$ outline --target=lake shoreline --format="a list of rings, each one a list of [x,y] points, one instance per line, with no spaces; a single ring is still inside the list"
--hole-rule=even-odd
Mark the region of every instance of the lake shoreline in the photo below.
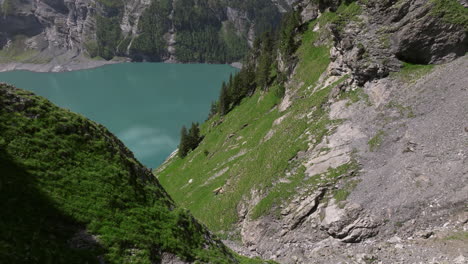
[[[43,73],[66,72],[82,70],[91,69],[113,64],[126,63],[139,63],[131,60],[127,58],[122,58],[108,61],[104,60],[90,60],[71,61],[67,63],[59,63],[53,62],[42,64],[25,63],[17,62],[4,63],[0,63],[0,72],[6,72],[20,70]],[[225,64],[237,69],[242,69],[242,63],[238,62],[232,62],[234,63]],[[187,64],[196,64],[194,63],[183,63],[175,61],[169,62],[159,62],[162,63]],[[211,64],[210,62],[205,64]]]
[[[103,60],[88,60],[86,61],[72,61],[68,63],[60,64],[53,62],[44,64],[40,64],[26,63],[16,62],[6,63],[0,64],[0,72],[6,72],[19,70],[23,70],[27,71],[44,73],[65,72],[75,71],[82,70],[91,69],[101,67],[107,65],[120,63],[129,62],[124,60],[113,60],[109,61]]]
[[[13,71],[0,73],[0,81],[32,92],[49,100],[59,106],[79,114],[104,125],[114,134],[121,139],[142,163],[151,168],[155,168],[162,164],[178,145],[181,127],[196,122],[201,122],[205,120],[210,110],[210,104],[217,99],[222,82],[226,82],[237,70],[229,65],[223,64],[216,65],[210,64],[140,63],[119,63],[91,69],[67,72],[36,73],[31,71]]]

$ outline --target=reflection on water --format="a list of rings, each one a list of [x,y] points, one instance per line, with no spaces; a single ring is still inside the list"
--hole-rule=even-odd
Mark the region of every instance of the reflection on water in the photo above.
[[[170,134],[165,133],[160,130],[156,128],[146,127],[130,127],[117,135],[121,140],[132,146],[132,150],[136,153],[138,153],[139,157],[143,159],[150,158],[156,156],[166,155],[174,150],[174,146],[178,144],[178,139],[176,135]]]
[[[95,69],[63,73],[36,73],[20,71],[0,73],[0,82],[9,82],[21,88],[30,90],[47,98],[58,105],[82,114],[89,118],[105,125],[125,143],[135,154],[139,160],[149,167],[157,167],[177,147],[181,125],[189,125],[193,121],[202,121],[206,118],[211,102],[217,98],[221,82],[227,80],[236,69],[226,65],[186,64],[130,63],[126,64],[110,65]]]

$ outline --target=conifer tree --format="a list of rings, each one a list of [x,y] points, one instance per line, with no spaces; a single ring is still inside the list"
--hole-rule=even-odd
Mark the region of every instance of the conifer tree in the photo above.
[[[286,14],[282,21],[279,37],[280,39],[280,50],[283,55],[288,60],[291,55],[293,54],[297,47],[294,39],[295,35],[295,29],[299,26],[300,22],[299,14],[296,12],[291,12]],[[286,64],[288,61],[285,61]]]
[[[183,126],[181,130],[181,136],[180,140],[179,149],[178,153],[180,158],[184,158],[187,154],[189,150],[188,134],[185,126]]]
[[[189,149],[192,150],[193,150],[198,147],[199,144],[201,140],[200,133],[199,124],[197,123],[192,123],[191,127],[189,131],[188,140]]]
[[[219,110],[218,103],[217,101],[213,101],[211,104],[210,111],[208,115],[207,120],[211,119],[214,116],[218,113],[218,108]]]
[[[273,47],[274,43],[271,32],[265,32],[262,36],[261,51],[258,63],[257,78],[257,84],[261,89],[265,90],[269,84],[270,78],[270,72],[273,62]]]
[[[226,84],[226,83],[223,82],[221,91],[219,99],[219,113],[222,115],[224,115],[228,113],[230,105],[230,101],[228,88]]]

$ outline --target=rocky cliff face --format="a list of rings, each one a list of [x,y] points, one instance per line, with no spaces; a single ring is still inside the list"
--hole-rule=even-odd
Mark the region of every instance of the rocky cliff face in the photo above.
[[[287,73],[286,94],[280,103],[271,105],[271,92],[260,92],[236,107],[233,113],[206,123],[206,134],[199,151],[209,151],[205,159],[197,150],[187,157],[187,161],[169,160],[158,173],[160,179],[177,201],[192,209],[196,215],[211,227],[234,237],[241,236],[242,244],[231,243],[231,247],[243,253],[287,263],[465,263],[468,255],[466,233],[468,220],[465,208],[468,199],[466,146],[468,131],[463,120],[468,115],[466,81],[468,39],[467,34],[468,16],[464,1],[400,0],[336,1],[301,1],[296,8],[302,19],[302,25],[298,27],[296,41],[300,44],[294,56],[295,63],[286,63],[278,56],[278,70]],[[217,206],[222,206],[224,215],[219,221],[204,218],[196,210],[214,211]],[[221,191],[211,197],[206,194],[208,188]],[[278,84],[272,81],[271,91]],[[226,223],[233,223],[228,229]]]
[[[298,154],[295,159],[303,164],[307,178],[321,175],[324,181],[316,186],[298,187],[292,200],[281,204],[281,218],[266,216],[256,220],[243,219],[241,229],[244,245],[261,256],[277,260],[281,263],[333,263],[344,262],[369,263],[378,260],[382,263],[413,262],[436,263],[440,261],[464,263],[468,253],[463,247],[467,238],[446,242],[452,236],[466,236],[468,216],[463,208],[467,200],[467,154],[463,147],[468,136],[466,126],[461,120],[468,112],[464,102],[468,101],[465,74],[468,61],[466,57],[453,61],[468,51],[467,22],[467,10],[459,5],[463,23],[458,24],[444,18],[445,11],[437,1],[389,1],[361,1],[362,12],[348,24],[327,24],[319,19],[327,9],[337,9],[340,3],[322,6],[311,3],[298,7],[304,21],[317,20],[313,30],[319,31],[325,27],[332,34],[333,44],[330,51],[331,62],[317,83],[308,88],[317,91],[341,78],[346,80],[334,87],[325,106],[332,120],[341,120],[339,125],[332,126],[330,132],[321,142]],[[401,71],[401,61],[413,64],[438,64],[452,62],[439,67],[416,70],[412,73],[391,73]],[[358,166],[342,173],[338,180],[325,180],[333,170],[353,163]],[[293,81],[283,104],[290,108],[298,92]],[[354,91],[361,91],[361,99],[340,99],[341,95]],[[454,1],[445,1],[444,5],[458,6]],[[256,204],[247,203],[242,207],[251,208]]]
[[[19,2],[6,0],[0,2],[3,8],[0,20],[0,44],[2,48],[1,62],[5,63],[24,62],[22,63],[43,64],[50,63],[57,68],[54,70],[60,70],[61,65],[67,66],[74,59],[83,59],[86,50],[85,45],[87,41],[95,39],[96,25],[95,17],[96,13],[96,4],[94,1],[84,0],[73,1],[68,0],[30,1],[23,1]],[[12,7],[8,12],[4,9],[8,1]]]
[[[176,50],[181,49],[187,40],[176,33],[187,31],[195,34],[196,28],[188,29],[177,21],[185,15],[179,13],[186,12],[177,7],[174,1],[158,0],[105,1],[101,0],[58,0],[24,1],[0,0],[0,63],[9,63],[18,62],[38,64],[51,63],[58,66],[63,66],[62,70],[71,69],[82,61],[90,62],[85,58],[100,56],[108,60],[115,56],[121,56],[139,60],[177,61]],[[245,53],[245,48],[233,48],[232,45],[252,45],[254,37],[266,29],[264,25],[271,25],[278,22],[280,13],[290,9],[291,0],[274,2],[267,0],[254,2],[248,1],[230,4],[223,1],[215,1],[207,5],[198,6],[194,1],[184,1],[185,8],[193,9],[200,8],[204,10],[200,18],[202,23],[196,26],[202,30],[205,25],[214,25],[215,30],[226,37],[219,45],[227,45],[225,49],[237,49],[230,57],[220,54],[213,55],[213,58],[206,56],[194,58],[185,56],[179,60],[184,61],[197,60],[209,62],[230,62],[240,59]],[[141,35],[150,35],[144,38],[135,45],[134,41]],[[146,15],[145,10],[152,5],[156,8]],[[193,17],[187,19],[196,20],[198,15],[185,13]],[[141,24],[140,20],[144,14],[146,26]],[[190,45],[196,47],[201,44],[193,41]],[[206,31],[202,32],[195,35],[206,35]],[[206,53],[211,51],[205,50],[197,52]],[[209,49],[217,49],[220,47],[209,47]]]

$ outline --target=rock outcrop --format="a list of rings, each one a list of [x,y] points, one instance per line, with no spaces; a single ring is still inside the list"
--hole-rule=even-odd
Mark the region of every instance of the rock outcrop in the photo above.
[[[468,254],[458,242],[442,247],[443,241],[450,233],[462,233],[467,229],[462,204],[468,201],[466,189],[466,163],[468,157],[462,147],[467,135],[462,120],[468,113],[463,101],[468,101],[465,85],[467,57],[452,61],[468,52],[468,40],[466,28],[462,25],[446,22],[434,9],[433,2],[421,0],[395,1],[371,1],[361,4],[363,11],[346,25],[334,24],[317,24],[314,31],[327,26],[333,36],[333,46],[330,51],[331,63],[319,82],[310,90],[319,90],[345,76],[350,76],[334,88],[329,101],[329,118],[341,121],[324,140],[304,153],[298,153],[297,160],[302,160],[309,177],[322,174],[351,162],[357,162],[359,169],[349,171],[338,180],[320,185],[316,191],[301,187],[291,202],[284,202],[280,219],[267,216],[254,220],[244,217],[241,226],[244,245],[258,255],[284,263],[339,263],[351,255],[353,263],[368,263],[372,261],[384,261],[380,263],[411,262],[437,263],[437,258],[455,262]],[[435,64],[450,63],[439,67],[427,76],[413,75],[404,81],[393,73],[400,70],[402,61],[414,64]],[[339,8],[340,0],[325,6],[310,2],[302,3],[297,7],[304,22],[316,19],[326,11]],[[359,103],[336,99],[340,93],[360,90],[364,91]],[[282,111],[294,104],[294,91],[289,91],[280,107]],[[350,194],[344,201],[335,201],[337,189]],[[388,243],[398,251],[392,256],[379,250],[389,250]],[[425,247],[434,251],[427,255]],[[405,250],[413,252],[406,255]],[[281,106],[287,101],[286,107]]]
[[[180,25],[180,21],[174,22],[174,12],[178,13],[172,0],[170,13],[146,14],[153,17],[166,16],[158,19],[148,18],[151,23],[163,23],[164,31],[159,30],[160,25],[149,26],[143,30],[140,24],[141,17],[146,15],[144,11],[152,4],[159,5],[160,0],[132,0],[128,1],[114,0],[107,1],[95,0],[44,0],[38,1],[28,0],[24,1],[0,0],[0,50],[4,50],[0,57],[3,71],[22,67],[17,63],[22,63],[25,68],[34,70],[38,68],[27,64],[46,64],[44,70],[62,71],[96,66],[96,62],[89,58],[99,56],[109,60],[116,56],[126,57],[132,60],[149,60],[177,62],[178,30],[188,30]],[[213,9],[205,12],[209,17],[199,19],[208,27],[219,24],[219,34],[235,34],[245,46],[252,45],[254,38],[264,30],[261,25],[279,23],[280,13],[290,9],[292,3],[283,1],[278,2],[269,0],[256,5],[243,6],[238,4],[229,5],[218,0],[202,8]],[[211,59],[202,57],[200,62],[232,62],[240,59],[244,55],[242,52],[235,57],[227,59],[219,58]],[[146,40],[135,47],[135,39],[142,35],[153,35],[151,39],[160,39],[165,42],[150,43]],[[272,17],[261,17],[263,10],[277,14]],[[153,53],[161,48],[157,45],[165,45],[167,52],[158,51],[157,56]],[[198,27],[189,30],[203,30]],[[159,6],[155,10],[162,10]],[[171,24],[166,28],[166,23]],[[232,44],[227,42],[227,47]],[[182,61],[187,62],[185,57]]]

